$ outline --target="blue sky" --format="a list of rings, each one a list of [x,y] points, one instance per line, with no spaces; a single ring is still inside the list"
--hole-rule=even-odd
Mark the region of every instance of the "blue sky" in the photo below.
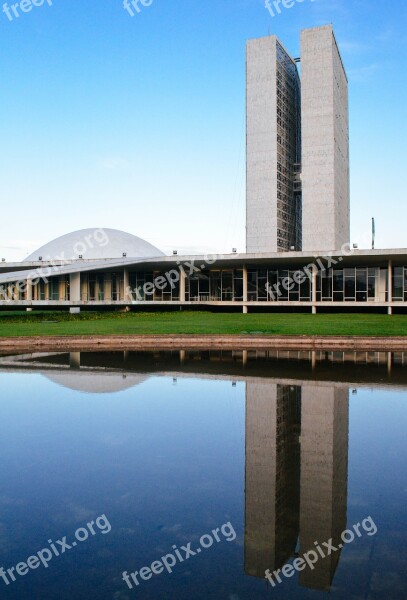
[[[88,227],[111,227],[131,232],[168,251],[230,251],[233,246],[244,252],[245,180],[244,104],[245,100],[245,43],[248,38],[276,33],[293,56],[299,54],[299,30],[332,22],[349,76],[351,132],[351,210],[352,242],[361,241],[370,230],[370,217],[376,217],[377,247],[407,246],[405,231],[406,207],[405,162],[407,75],[407,5],[404,0],[388,3],[363,0],[303,0],[272,18],[261,0],[210,0],[203,2],[188,0],[155,0],[132,18],[119,0],[45,0],[45,4],[10,20],[0,11],[0,149],[1,187],[0,254],[9,260],[20,259],[46,241],[73,230]]]

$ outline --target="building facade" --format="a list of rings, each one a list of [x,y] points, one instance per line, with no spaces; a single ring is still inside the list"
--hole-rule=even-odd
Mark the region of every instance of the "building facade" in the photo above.
[[[302,224],[303,250],[320,252],[340,248],[350,241],[350,204],[348,84],[345,71],[336,41],[332,26],[325,26],[314,29],[304,30],[301,34],[301,96],[302,130],[302,199],[303,219]]]
[[[407,307],[407,249],[377,250],[351,250],[349,243],[349,155],[348,86],[345,72],[331,25],[303,31],[301,35],[301,59],[292,58],[275,36],[252,40],[247,45],[247,253],[213,256],[166,256],[157,248],[134,235],[110,229],[93,229],[74,232],[52,241],[20,263],[0,262],[0,309],[59,307],[77,311],[86,308],[197,308],[239,310],[245,312],[259,310],[333,311],[362,309],[385,312],[404,311]],[[301,60],[301,77],[296,65]]]
[[[115,232],[113,247],[105,246],[102,253],[113,258],[92,258],[58,259],[56,255],[45,259],[11,264],[0,262],[0,308],[66,307],[72,309],[107,307],[131,307],[135,309],[149,307],[204,307],[214,309],[228,308],[242,311],[272,309],[295,309],[306,311],[349,309],[359,308],[391,312],[395,309],[403,310],[407,305],[407,250],[352,250],[344,248],[342,253],[317,256],[304,252],[214,255],[208,256],[165,256],[148,244],[137,238],[142,256],[136,258],[127,256],[131,248],[131,236],[124,234],[120,245],[120,232]],[[60,238],[60,256],[70,256],[70,249],[64,245],[64,238]],[[68,237],[80,240],[81,231]],[[49,247],[58,246],[58,240],[54,240]],[[47,246],[42,249],[46,257]],[[154,251],[156,256],[148,257]]]
[[[246,66],[247,72],[247,179],[246,227],[247,247],[248,253],[287,251],[291,249],[301,250],[301,191],[299,187],[298,169],[301,158],[300,115],[300,85],[298,71],[295,63],[275,36],[248,41]]]
[[[318,251],[337,250],[350,241],[350,219],[348,82],[331,25],[301,31],[301,58],[292,59],[275,36],[250,40],[247,45],[247,215],[246,230],[247,252],[282,252],[291,250]],[[297,63],[301,63],[301,78],[297,67]]]

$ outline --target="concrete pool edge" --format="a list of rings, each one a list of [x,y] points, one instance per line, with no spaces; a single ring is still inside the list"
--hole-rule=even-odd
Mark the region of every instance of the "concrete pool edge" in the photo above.
[[[0,338],[0,353],[16,353],[36,351],[48,352],[57,351],[86,351],[93,352],[97,351],[148,350],[268,350],[316,350],[339,351],[349,350],[358,351],[379,351],[388,352],[407,351],[407,337],[397,336],[314,336],[304,335],[300,336],[264,335],[194,335],[105,335],[85,336],[81,335],[63,336],[28,336],[6,337]]]

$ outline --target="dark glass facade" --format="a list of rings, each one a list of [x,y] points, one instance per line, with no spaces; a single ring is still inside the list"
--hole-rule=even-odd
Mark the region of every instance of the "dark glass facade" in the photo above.
[[[192,272],[184,271],[185,279],[181,285],[182,273],[175,268],[166,272],[161,270],[124,272],[123,269],[111,272],[85,272],[80,274],[80,302],[120,303],[143,302],[237,302],[270,303],[285,302],[289,303],[308,302],[407,302],[407,267],[399,266],[392,267],[392,293],[389,299],[388,268],[362,266],[320,269],[315,276],[316,288],[314,293],[312,272],[303,267],[295,269],[266,267],[246,267],[246,276],[243,268],[210,268]],[[72,300],[70,275],[62,275],[34,281],[32,285],[32,301],[59,302]],[[27,301],[27,287],[24,281],[19,284],[11,282],[0,288],[0,301]],[[245,276],[247,280],[247,287],[245,292]]]
[[[301,251],[301,233],[302,227],[301,218],[302,214],[300,181],[298,176],[301,160],[301,110],[300,81],[296,65],[281,45],[277,42],[277,247],[279,251],[289,251],[292,247]]]

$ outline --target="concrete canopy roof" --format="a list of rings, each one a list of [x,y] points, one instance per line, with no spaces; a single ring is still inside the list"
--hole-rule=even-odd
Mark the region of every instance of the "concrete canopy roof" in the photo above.
[[[369,266],[386,268],[390,259],[394,266],[407,266],[407,249],[355,250],[348,256],[341,256],[341,251],[323,254],[325,253],[293,252],[275,253],[210,255],[168,256],[137,258],[124,257],[112,259],[90,260],[75,260],[61,264],[60,261],[28,264],[26,270],[0,273],[0,285],[14,282],[54,276],[58,276],[95,271],[129,269],[144,271],[178,269],[179,265],[183,265],[187,273],[191,268],[194,273],[194,266],[201,269],[208,268],[229,268],[258,267],[290,268],[300,269],[309,264],[318,264],[318,257],[328,266],[339,268],[346,266]],[[336,262],[331,265],[326,257],[330,255]],[[206,263],[209,257],[211,263]]]

